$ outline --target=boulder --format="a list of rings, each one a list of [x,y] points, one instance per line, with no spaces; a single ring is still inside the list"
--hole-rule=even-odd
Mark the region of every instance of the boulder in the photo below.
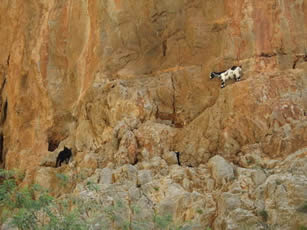
[[[209,168],[211,168],[212,175],[215,180],[217,185],[221,185],[234,179],[234,170],[232,165],[227,162],[224,158],[218,155],[210,159],[208,163]]]

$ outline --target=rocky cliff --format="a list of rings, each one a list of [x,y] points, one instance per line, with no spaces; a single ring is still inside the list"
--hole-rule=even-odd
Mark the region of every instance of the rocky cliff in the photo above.
[[[238,224],[251,220],[252,224],[257,222],[256,205],[259,210],[265,208],[269,211],[268,224],[279,224],[278,215],[283,215],[282,229],[290,229],[300,225],[307,225],[303,215],[293,211],[307,199],[307,179],[306,170],[298,174],[291,173],[297,167],[282,163],[291,155],[297,165],[306,169],[306,151],[301,150],[307,145],[307,8],[305,0],[62,0],[34,1],[34,0],[0,0],[0,86],[1,86],[1,133],[0,134],[1,165],[9,169],[18,168],[26,172],[25,184],[34,181],[43,183],[46,187],[56,187],[54,175],[56,172],[76,173],[85,170],[88,176],[96,175],[98,169],[109,168],[113,176],[112,182],[118,182],[116,170],[130,170],[141,175],[148,173],[141,170],[150,170],[150,177],[158,176],[162,172],[166,194],[172,182],[182,193],[188,192],[185,202],[190,203],[190,198],[204,209],[207,214],[199,219],[193,215],[188,218],[197,220],[202,226],[210,226],[216,229],[238,229]],[[226,88],[220,89],[219,79],[209,80],[210,71],[222,71],[234,65],[241,65],[243,70],[242,82],[226,81]],[[57,155],[65,145],[73,149],[73,165],[54,168]],[[269,175],[246,168],[253,167],[256,162],[266,169],[272,169],[273,179]],[[284,196],[289,196],[284,203],[274,206],[275,196],[285,190]],[[230,164],[231,170],[224,175],[220,170],[212,170],[220,164]],[[273,189],[271,180],[280,176],[287,186],[275,186]],[[248,190],[245,186],[239,188],[237,183],[245,177],[252,184]],[[168,168],[177,161],[174,151],[179,151],[181,166]],[[163,205],[163,196],[150,197],[152,202]],[[242,200],[235,205],[230,199]],[[253,196],[240,190],[253,191]],[[216,192],[224,185],[224,193]],[[286,195],[290,190],[298,196]],[[268,189],[264,196],[261,189]],[[230,173],[230,181],[224,179]],[[208,182],[203,178],[207,176],[211,178]],[[240,213],[228,213],[234,209]],[[151,186],[141,182],[142,187]]]

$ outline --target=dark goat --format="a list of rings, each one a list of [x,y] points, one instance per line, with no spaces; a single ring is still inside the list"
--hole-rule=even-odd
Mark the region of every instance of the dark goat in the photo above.
[[[67,165],[72,155],[72,153],[71,149],[67,148],[64,145],[64,150],[61,151],[61,153],[60,151],[56,160],[56,167],[60,167],[62,163],[63,162],[65,161]]]

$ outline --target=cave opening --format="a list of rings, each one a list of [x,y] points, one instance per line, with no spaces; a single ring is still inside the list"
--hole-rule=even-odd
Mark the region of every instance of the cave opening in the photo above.
[[[52,152],[57,149],[59,145],[59,141],[49,138],[48,139],[48,151]]]

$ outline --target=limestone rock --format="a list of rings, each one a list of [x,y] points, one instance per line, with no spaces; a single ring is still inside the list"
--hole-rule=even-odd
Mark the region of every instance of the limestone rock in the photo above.
[[[171,150],[171,146],[173,142],[173,139],[175,131],[174,129],[166,125],[156,123],[148,121],[141,125],[139,129],[138,129],[134,132],[137,138],[137,140],[142,151],[144,151],[148,152],[148,155],[141,155],[139,160],[148,160],[154,157],[155,156],[162,156],[165,152],[169,152]]]
[[[96,169],[96,173],[95,174],[99,173],[99,180],[98,178],[99,183],[106,184],[112,184],[112,170],[108,168],[103,168],[105,169]]]
[[[35,178],[35,183],[36,183],[49,190],[53,189],[55,185],[55,180],[54,182],[55,177],[55,173],[53,169],[51,168],[41,168],[38,172]]]
[[[96,170],[94,169],[98,168],[98,155],[94,153],[92,153],[78,152],[75,158],[79,167],[86,168],[93,170]]]
[[[128,164],[125,165],[113,171],[113,181],[116,183],[122,183],[127,184],[127,183],[131,184],[136,185],[138,177],[138,171],[136,167]]]
[[[137,183],[140,187],[141,186],[152,181],[152,172],[149,170],[140,170],[138,173]]]
[[[156,229],[155,223],[148,220],[158,209],[171,212],[178,223],[191,222],[195,229],[213,228],[218,229],[266,229],[270,228],[291,229],[307,226],[305,214],[297,211],[306,199],[306,190],[307,96],[306,63],[307,9],[304,1],[271,0],[265,1],[226,0],[222,1],[149,0],[35,1],[17,1],[1,0],[0,9],[0,166],[9,169],[18,168],[26,174],[23,184],[37,182],[60,194],[73,191],[84,198],[89,197],[104,205],[116,204],[117,199],[123,199],[123,208],[120,212],[124,218],[137,219],[131,205],[137,204],[145,210],[139,218],[149,223],[148,229]],[[210,72],[225,70],[235,65],[242,65],[243,74],[240,82],[227,81],[225,88],[221,89],[219,79],[209,79]],[[74,158],[73,163],[57,168],[52,167],[58,152],[65,145],[73,147]],[[90,193],[85,184],[89,179],[99,182],[102,192]],[[73,182],[67,187],[60,187],[57,174],[67,174]],[[169,154],[179,150],[181,166],[176,165],[174,156]],[[100,229],[104,219],[98,214],[95,218]],[[138,188],[138,175],[143,185]]]
[[[213,178],[215,179],[217,184],[220,185],[225,183],[229,181],[234,179],[234,171],[232,165],[229,164],[225,159],[220,156],[217,155],[209,160],[208,165],[211,169]]]
[[[306,120],[304,115],[305,103],[300,95],[305,95],[306,82],[304,81],[305,75],[302,70],[291,70],[287,71],[276,71],[269,73],[248,73],[253,76],[237,84],[230,85],[221,91],[218,97],[212,106],[205,110],[191,122],[177,133],[175,140],[176,144],[176,149],[183,153],[182,163],[196,165],[207,162],[208,158],[213,153],[217,153],[229,160],[234,161],[240,161],[240,153],[253,152],[268,155],[272,158],[279,156],[284,156],[304,146],[307,139],[306,134]],[[300,85],[299,89],[296,88],[298,83]]]
[[[136,224],[145,220],[148,229],[155,229],[156,224],[153,220],[153,215],[157,214],[162,218],[168,215],[172,215],[175,226],[184,226],[194,229],[203,229],[208,227],[216,229],[239,229],[243,228],[258,229],[265,229],[274,227],[285,229],[291,229],[307,225],[302,210],[306,196],[305,192],[307,184],[305,168],[307,156],[305,149],[301,149],[279,163],[273,168],[248,168],[238,167],[234,169],[226,160],[219,156],[212,158],[208,164],[193,168],[175,165],[169,166],[168,174],[164,175],[148,169],[144,170],[128,164],[114,170],[108,169],[96,170],[91,178],[98,177],[104,173],[108,175],[112,172],[115,183],[106,183],[100,184],[99,189],[95,194],[86,189],[86,180],[75,192],[85,199],[99,200],[104,206],[115,204],[117,200],[122,200],[122,210],[120,210],[124,217],[129,213]],[[210,186],[220,174],[210,174],[210,169],[221,169],[221,167],[229,170],[228,174],[236,175],[233,179],[221,184],[217,188]],[[187,179],[191,185],[185,186]],[[99,215],[99,212],[91,215]],[[141,209],[141,213],[136,212]]]
[[[137,147],[138,149],[137,141],[133,132],[129,131],[127,131],[122,137],[120,141],[119,148],[117,152],[117,153],[114,154],[114,162],[115,162],[120,165],[127,163],[134,164],[137,160]]]
[[[1,21],[0,52],[1,80],[3,87],[1,94],[2,129],[4,134],[5,162],[8,168],[18,167],[24,169],[35,168],[48,153],[48,146],[52,149],[69,136],[73,136],[80,151],[98,148],[112,138],[104,133],[106,129],[113,128],[122,120],[128,117],[139,121],[154,120],[169,125],[184,127],[173,147],[184,153],[184,160],[193,165],[206,162],[216,151],[230,160],[246,144],[261,143],[266,154],[274,156],[285,155],[302,147],[306,139],[306,123],[304,113],[306,105],[304,71],[306,60],[305,48],[306,26],[304,18],[306,12],[303,2],[248,2],[239,0],[235,8],[230,0],[217,3],[213,0],[194,2],[171,0],[166,3],[160,1],[118,2],[96,0],[78,3],[50,1],[42,3],[21,1],[13,4],[6,0],[0,8]],[[218,82],[207,77],[211,71],[220,71],[237,64],[243,64],[244,81],[233,84],[227,81],[227,87],[220,91]],[[17,24],[15,18],[23,18],[23,26]],[[25,151],[26,159],[21,153]]]
[[[95,142],[94,133],[93,135],[91,124],[89,120],[82,120],[81,122],[80,120],[78,127],[76,131],[76,145],[77,151],[92,150],[96,149],[95,148]]]
[[[150,170],[154,172],[156,173],[154,174],[159,174],[164,175],[164,176],[168,174],[168,166],[165,160],[164,160],[159,157],[155,157],[147,161],[142,161],[142,162],[137,164],[138,169],[140,170],[144,169],[146,170]]]
[[[163,158],[168,164],[169,165],[178,164],[177,156],[176,156],[175,152],[171,151],[169,152],[164,153],[162,157],[163,157]]]

